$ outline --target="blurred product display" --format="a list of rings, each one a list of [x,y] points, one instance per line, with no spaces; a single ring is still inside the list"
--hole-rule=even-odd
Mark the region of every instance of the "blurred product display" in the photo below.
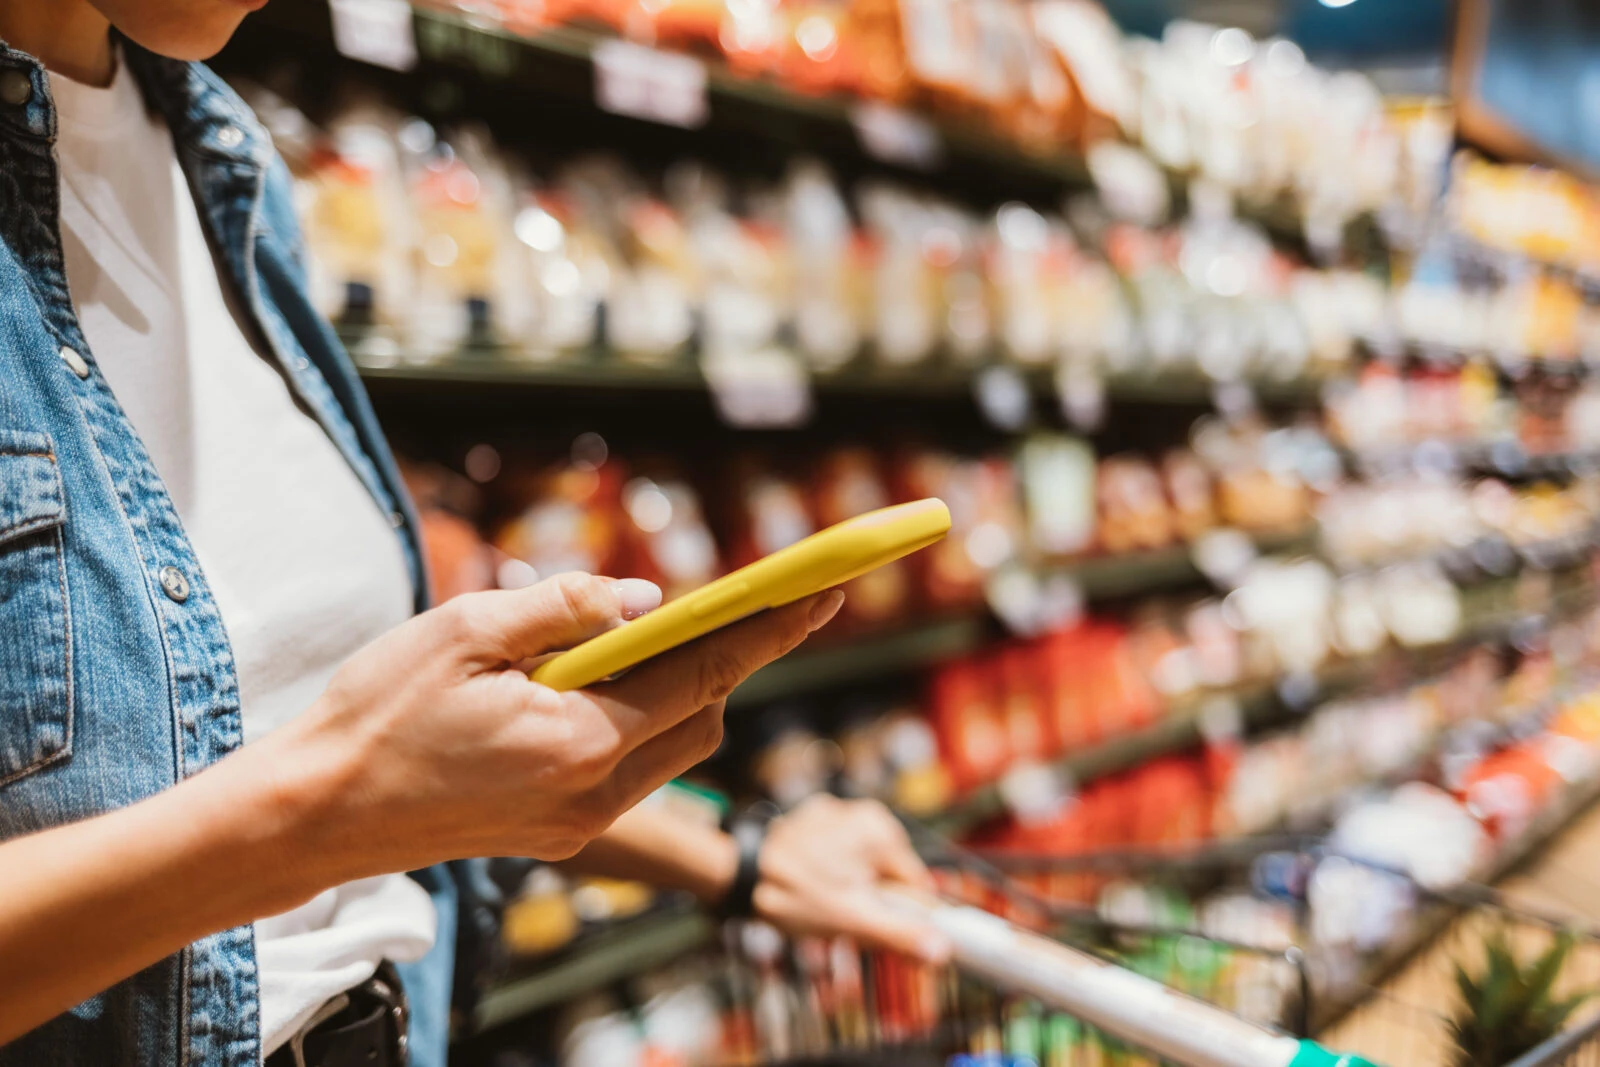
[[[651,579],[670,599],[862,511],[933,495],[948,503],[954,525],[942,543],[852,581],[835,623],[732,695],[718,755],[652,799],[710,823],[755,805],[781,812],[820,792],[881,799],[902,818],[944,893],[1241,1015],[1394,1066],[1510,1063],[1452,1047],[1503,1016],[1488,977],[1539,945],[1547,997],[1600,991],[1600,914],[1524,907],[1487,887],[1590,830],[1600,772],[1600,190],[1577,171],[1487,157],[1459,137],[1450,101],[1385,98],[1365,73],[1319,68],[1294,41],[1175,18],[1158,39],[1126,35],[1094,0],[385,0],[406,31],[393,54],[351,39],[348,1],[295,0],[277,0],[222,64],[271,131],[294,179],[312,296],[356,358],[419,505],[435,600],[581,571]],[[490,1067],[730,1067],[761,1064],[1040,1067],[1163,1064],[1078,1019],[956,971],[704,913],[680,895],[511,863],[500,952],[476,974],[455,1022],[459,1062]]]

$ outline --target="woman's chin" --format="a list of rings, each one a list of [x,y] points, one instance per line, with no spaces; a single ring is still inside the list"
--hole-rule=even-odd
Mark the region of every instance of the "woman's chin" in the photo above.
[[[94,0],[96,6],[120,32],[142,47],[159,55],[186,61],[204,60],[213,56],[226,45],[247,14],[264,6],[267,0],[169,0],[162,2],[147,0]]]

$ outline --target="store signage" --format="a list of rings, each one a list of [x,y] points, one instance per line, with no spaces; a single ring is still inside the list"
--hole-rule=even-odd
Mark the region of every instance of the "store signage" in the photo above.
[[[416,66],[418,57],[411,7],[407,0],[330,0],[334,45],[340,53],[356,60],[398,71],[409,71]]]
[[[936,128],[928,119],[915,113],[875,101],[856,104],[850,111],[852,125],[865,152],[880,161],[921,170],[933,170],[943,161],[943,143]]]
[[[683,128],[696,128],[704,125],[709,117],[708,82],[705,65],[695,57],[661,51],[618,39],[609,39],[595,46],[593,55],[596,101],[601,109],[612,113]]]
[[[703,355],[700,365],[718,413],[730,425],[743,428],[776,428],[800,426],[807,422],[812,412],[812,396],[808,370],[796,355],[780,348],[770,347],[751,351],[725,351]]]

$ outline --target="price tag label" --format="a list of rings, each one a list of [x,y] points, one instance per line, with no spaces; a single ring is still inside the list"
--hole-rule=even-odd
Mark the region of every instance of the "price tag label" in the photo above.
[[[1105,205],[1116,217],[1147,225],[1156,225],[1165,219],[1170,209],[1170,192],[1167,177],[1155,161],[1139,149],[1107,139],[1099,142],[1088,152],[1087,162],[1091,178]]]
[[[1044,592],[1038,577],[1030,568],[1018,561],[998,568],[985,582],[984,593],[989,608],[1011,633],[1021,636],[1032,636],[1041,632],[1040,618],[1043,613]]]
[[[1070,784],[1050,766],[1031,762],[1025,762],[1012,766],[997,783],[997,790],[1007,810],[1021,822],[1034,822],[1047,820],[1058,812],[1070,796]]]
[[[1191,548],[1192,558],[1197,569],[1219,588],[1230,589],[1238,586],[1260,555],[1255,544],[1244,532],[1232,528],[1221,527],[1203,534],[1195,540]]]
[[[702,370],[719,414],[730,425],[743,428],[777,428],[799,426],[809,419],[813,407],[809,376],[805,367],[793,353],[775,348],[755,351],[736,353],[728,352],[702,357]]]
[[[1098,429],[1104,419],[1106,411],[1106,389],[1104,381],[1095,368],[1080,361],[1069,361],[1061,364],[1055,373],[1055,385],[1063,416],[1074,429],[1087,433]]]
[[[851,120],[863,149],[870,155],[882,161],[923,170],[935,169],[943,160],[943,144],[936,127],[923,116],[879,102],[865,102],[851,108]]]
[[[1246,381],[1218,381],[1213,385],[1212,396],[1215,407],[1226,421],[1235,422],[1253,415],[1260,409],[1254,389]]]
[[[1207,700],[1200,710],[1197,720],[1197,728],[1203,740],[1210,746],[1227,746],[1243,738],[1245,723],[1243,708],[1235,698],[1218,696]]]
[[[1045,573],[1039,585],[1036,625],[1040,631],[1063,629],[1075,625],[1082,620],[1086,609],[1087,598],[1081,583],[1071,570],[1062,569]]]
[[[402,72],[416,67],[418,55],[411,8],[407,0],[330,0],[334,45],[341,54],[360,61]]]
[[[1031,416],[1031,398],[1028,383],[1016,368],[1002,363],[982,370],[973,380],[974,396],[982,413],[995,428],[1007,433],[1018,432],[1026,426]]]
[[[684,128],[699,128],[709,119],[707,67],[693,56],[661,51],[619,39],[608,39],[596,46],[593,55],[597,106],[608,112]]]

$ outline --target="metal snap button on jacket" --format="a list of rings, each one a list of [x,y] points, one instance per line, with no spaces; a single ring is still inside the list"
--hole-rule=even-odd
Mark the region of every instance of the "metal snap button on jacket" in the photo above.
[[[183,573],[175,567],[168,566],[161,569],[159,573],[159,580],[163,590],[170,599],[177,603],[183,603],[189,595],[189,584]]]
[[[225,148],[233,148],[238,146],[244,139],[243,131],[238,127],[230,124],[222,127],[217,134],[218,142]]]
[[[0,101],[13,106],[20,106],[28,103],[33,93],[32,81],[24,71],[13,69],[0,70]]]

